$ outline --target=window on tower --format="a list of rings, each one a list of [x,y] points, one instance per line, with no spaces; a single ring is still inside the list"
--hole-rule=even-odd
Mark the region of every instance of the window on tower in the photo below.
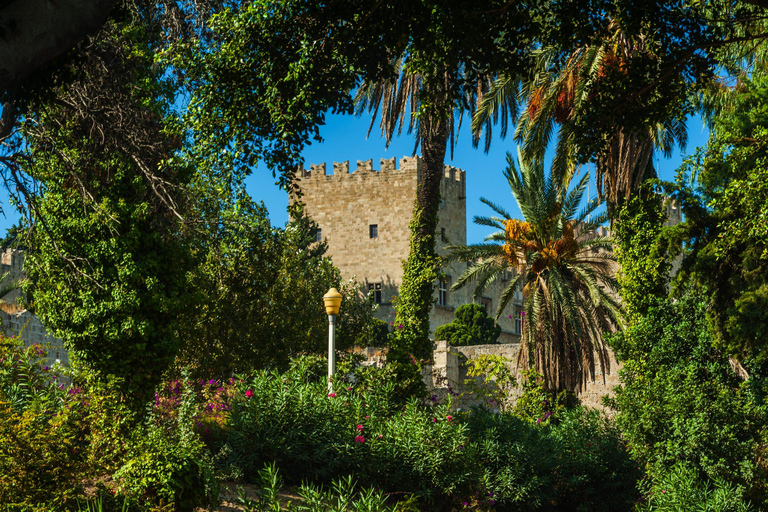
[[[382,304],[382,283],[369,283],[368,286],[369,295],[371,295],[373,299],[376,304]]]
[[[447,306],[448,304],[447,298],[450,280],[450,276],[446,276],[439,280],[438,289],[438,304],[442,306]]]
[[[369,238],[373,239],[378,237],[378,225],[376,224],[372,224],[370,225],[369,226]]]

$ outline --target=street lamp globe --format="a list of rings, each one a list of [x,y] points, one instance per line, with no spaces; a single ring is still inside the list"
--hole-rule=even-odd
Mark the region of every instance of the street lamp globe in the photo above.
[[[342,300],[342,296],[338,290],[334,287],[329,290],[323,297],[323,300],[325,305],[326,313],[329,315],[338,315],[340,307]]]

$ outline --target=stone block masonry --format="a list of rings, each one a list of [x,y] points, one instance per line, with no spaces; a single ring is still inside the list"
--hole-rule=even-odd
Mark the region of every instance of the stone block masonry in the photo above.
[[[517,359],[520,346],[518,343],[507,344],[479,345],[454,347],[443,341],[437,341],[434,346],[433,365],[424,368],[423,375],[429,391],[441,398],[450,393],[454,395],[453,403],[456,408],[468,408],[480,404],[478,398],[471,393],[472,387],[467,385],[467,381],[472,378],[467,375],[469,361],[483,355],[501,356],[508,361],[507,366],[520,384],[521,378],[517,363]],[[614,396],[613,388],[619,384],[618,373],[620,365],[610,353],[609,364],[605,369],[605,380],[600,367],[595,368],[595,378],[587,383],[577,397],[583,405],[612,413],[602,405],[603,396]],[[363,365],[381,366],[386,361],[386,351],[378,348],[355,349],[364,356]],[[514,402],[523,390],[519,387],[510,391],[510,399]],[[482,384],[482,378],[475,378],[476,384]]]
[[[0,327],[5,337],[16,337],[22,339],[26,348],[36,343],[42,346],[48,351],[47,364],[50,366],[57,362],[65,366],[69,365],[69,353],[62,340],[50,335],[40,319],[35,315],[16,303],[22,291],[15,288],[0,299]],[[8,249],[2,255],[0,262],[0,275],[5,276],[0,285],[7,285],[25,278],[27,273],[23,270],[24,252],[20,250]]]
[[[381,159],[378,170],[373,169],[373,160],[357,161],[355,170],[351,173],[349,162],[335,162],[330,173],[327,164],[315,164],[298,172],[300,190],[306,213],[319,224],[322,239],[328,243],[328,254],[346,279],[354,277],[361,283],[364,292],[371,288],[381,300],[377,317],[391,323],[396,318],[392,300],[397,296],[403,277],[402,263],[408,257],[410,237],[409,225],[412,218],[418,184],[421,177],[421,157],[403,157],[399,162],[395,158]],[[444,177],[441,183],[441,199],[436,239],[439,254],[445,255],[444,246],[466,244],[466,171],[445,165]],[[437,326],[453,321],[455,308],[462,304],[473,302],[472,289],[468,287],[458,291],[450,291],[450,286],[466,268],[466,264],[458,263],[442,270],[446,278],[442,287],[436,282],[434,295],[435,303],[430,319],[432,334]],[[516,342],[514,312],[512,307],[500,322],[504,339]],[[489,306],[489,313],[493,313],[493,297],[500,296],[500,289],[492,288],[483,299]]]

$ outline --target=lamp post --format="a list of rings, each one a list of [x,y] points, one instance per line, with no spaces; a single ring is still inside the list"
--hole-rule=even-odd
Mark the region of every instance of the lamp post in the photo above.
[[[331,288],[323,297],[323,299],[329,320],[329,341],[328,364],[328,381],[329,393],[333,392],[333,388],[331,378],[335,370],[335,330],[336,318],[338,314],[342,300],[342,296],[336,288]]]

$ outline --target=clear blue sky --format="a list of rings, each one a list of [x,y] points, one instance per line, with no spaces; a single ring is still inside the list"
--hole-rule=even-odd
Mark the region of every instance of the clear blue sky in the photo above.
[[[513,215],[521,216],[502,172],[506,167],[506,152],[516,153],[516,148],[510,136],[505,140],[495,138],[487,155],[481,147],[473,149],[466,119],[452,158],[446,154],[446,164],[466,170],[468,243],[480,242],[490,233],[489,228],[473,225],[472,218],[476,215],[491,215],[492,211],[479,200],[484,197],[504,207]],[[321,130],[324,143],[311,145],[304,151],[305,165],[325,163],[330,171],[334,161],[350,160],[350,169],[354,171],[357,160],[373,159],[374,169],[380,169],[379,160],[383,158],[410,156],[414,147],[413,136],[404,133],[386,149],[377,123],[367,140],[366,135],[371,117],[332,116]],[[287,194],[275,187],[271,173],[257,169],[247,182],[247,189],[254,198],[262,199],[268,208],[273,224],[282,226],[287,220]],[[696,147],[706,143],[707,135],[699,118],[693,118],[688,122],[689,140],[686,151],[676,151],[672,158],[666,159],[660,154],[654,157],[662,179],[672,180],[684,156],[693,152]],[[594,178],[589,191],[595,196]],[[587,171],[586,166],[581,172]]]
[[[462,129],[453,157],[446,155],[446,163],[466,170],[468,243],[480,242],[489,232],[488,228],[475,226],[472,222],[474,215],[491,215],[490,209],[479,201],[484,197],[504,207],[514,215],[520,215],[502,172],[506,165],[506,152],[515,152],[515,147],[511,139],[493,141],[490,152],[486,155],[481,148],[473,149],[466,123]],[[379,136],[378,122],[367,140],[366,135],[370,120],[367,116],[359,117],[337,115],[328,117],[328,124],[320,129],[325,142],[312,144],[304,150],[305,169],[312,163],[319,164],[325,162],[331,170],[333,162],[349,160],[351,169],[355,168],[356,161],[374,159],[374,169],[379,169],[379,159],[384,158],[411,156],[414,147],[413,136],[404,134],[393,140],[389,148],[385,148],[384,140]],[[256,168],[246,182],[248,192],[257,200],[263,200],[270,214],[273,225],[283,226],[287,221],[288,194],[277,187],[270,171],[265,168]],[[707,134],[698,118],[693,118],[688,123],[689,141],[685,151],[676,151],[671,159],[665,159],[660,154],[655,157],[662,179],[672,179],[677,168],[685,155],[693,152],[696,147],[706,143]],[[17,220],[16,212],[7,204],[7,192],[1,191],[0,196],[5,217],[0,217],[0,230],[1,234]],[[594,179],[589,190],[595,195]]]

